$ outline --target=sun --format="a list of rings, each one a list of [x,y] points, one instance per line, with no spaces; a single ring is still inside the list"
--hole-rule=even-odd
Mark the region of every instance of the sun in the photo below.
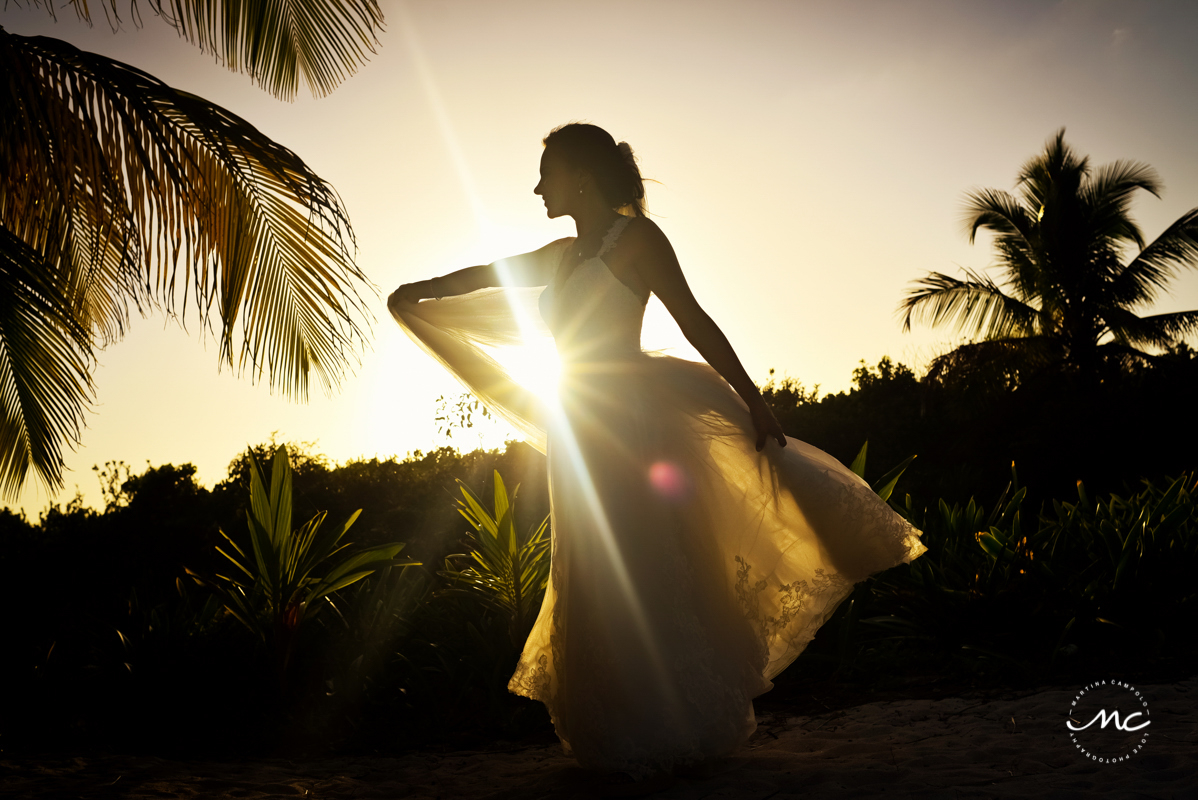
[[[519,347],[501,348],[493,355],[517,383],[537,395],[540,399],[551,402],[557,398],[560,364],[557,352],[551,339],[529,342]]]

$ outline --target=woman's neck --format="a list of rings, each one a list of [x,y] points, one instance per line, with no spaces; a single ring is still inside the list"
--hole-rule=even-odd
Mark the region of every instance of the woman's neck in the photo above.
[[[608,208],[589,209],[573,216],[576,224],[577,239],[581,240],[588,239],[607,230],[620,215],[613,210]]]

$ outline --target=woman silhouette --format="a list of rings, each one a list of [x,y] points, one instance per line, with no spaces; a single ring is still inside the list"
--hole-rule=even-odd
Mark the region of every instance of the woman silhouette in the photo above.
[[[571,216],[579,233],[527,254],[398,287],[388,300],[389,310],[408,334],[548,456],[553,562],[544,600],[508,690],[546,704],[563,747],[585,767],[643,779],[732,754],[756,729],[752,699],[772,688],[771,679],[793,661],[859,581],[924,553],[918,532],[876,496],[867,484],[825,452],[785,435],[719,328],[693,298],[668,238],[644,213],[642,179],[631,149],[594,125],[569,123],[546,136],[536,188],[550,218]],[[525,341],[547,327],[562,365],[557,397],[535,398],[486,352],[490,346]],[[649,293],[657,295],[707,364],[641,351],[640,329]],[[536,310],[520,311],[535,296]]]

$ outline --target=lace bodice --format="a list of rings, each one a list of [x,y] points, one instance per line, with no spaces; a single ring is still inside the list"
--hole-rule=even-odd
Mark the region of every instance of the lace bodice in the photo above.
[[[539,302],[542,317],[554,336],[560,358],[567,362],[587,361],[640,352],[640,338],[645,309],[645,304],[632,289],[617,278],[608,267],[604,259],[632,218],[621,215],[606,234],[596,255],[578,264],[555,293],[555,284],[559,283],[558,274],[542,293]],[[558,263],[557,271],[563,270],[563,263]],[[569,257],[567,249],[562,261]]]

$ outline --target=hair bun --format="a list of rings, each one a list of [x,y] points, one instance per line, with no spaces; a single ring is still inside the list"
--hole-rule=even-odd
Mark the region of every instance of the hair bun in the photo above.
[[[569,123],[553,130],[543,140],[544,145],[560,153],[568,165],[585,170],[591,174],[601,194],[610,207],[622,213],[626,210],[635,216],[645,216],[644,199],[644,182],[631,147],[627,142],[617,142],[607,131],[588,123]]]

